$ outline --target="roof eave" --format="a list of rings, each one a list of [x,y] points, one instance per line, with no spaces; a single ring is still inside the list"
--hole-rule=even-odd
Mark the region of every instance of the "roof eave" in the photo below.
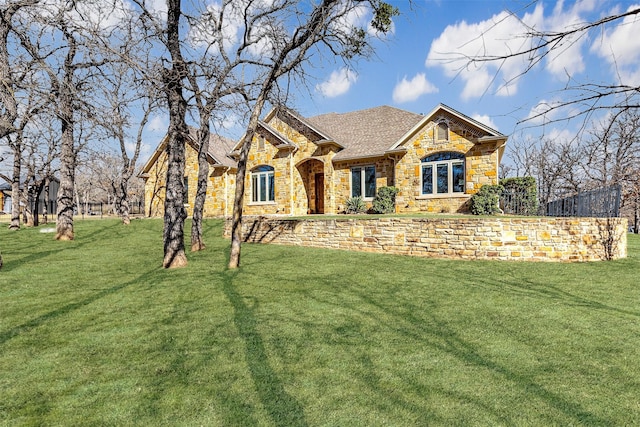
[[[292,111],[288,109],[284,109],[283,111],[295,119],[299,121],[307,127],[318,135],[323,139],[329,141],[334,139],[332,138],[324,132],[320,130],[307,121],[306,119],[298,115]]]
[[[502,142],[507,140],[509,138],[506,136],[503,135],[499,136],[486,136],[475,139],[480,143],[491,142]]]
[[[482,138],[496,138],[496,140],[508,138],[504,135],[496,130],[491,128],[464,114],[444,104],[440,103],[412,128],[395,143],[388,151],[394,150],[414,135],[422,127],[431,120],[431,119],[438,111],[443,110],[463,120],[468,122],[491,135]]]
[[[387,150],[386,149],[385,154],[389,155],[400,154],[404,154],[408,152],[408,149],[405,147],[398,147],[393,149]]]
[[[332,139],[323,139],[316,141],[313,143],[320,147],[329,146],[334,146],[340,149],[344,149],[345,147],[336,141]]]
[[[334,157],[333,162],[340,162],[358,160],[367,160],[377,158],[381,158],[385,156],[386,152],[384,153],[372,154],[356,156],[337,158]]]

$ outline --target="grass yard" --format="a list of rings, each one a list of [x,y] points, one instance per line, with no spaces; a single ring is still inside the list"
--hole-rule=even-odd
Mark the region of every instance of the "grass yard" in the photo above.
[[[77,240],[56,243],[52,236],[30,228],[11,233],[3,223],[0,229],[0,246],[5,264],[0,273],[0,425],[300,426],[517,425],[640,425],[640,238],[629,235],[629,259],[583,264],[523,263],[491,261],[454,261],[266,245],[244,245],[241,270],[227,271],[228,242],[221,238],[222,221],[205,222],[207,251],[190,255],[188,268],[168,272],[162,269],[162,223],[158,220],[135,220],[128,228],[113,220],[76,222]]]

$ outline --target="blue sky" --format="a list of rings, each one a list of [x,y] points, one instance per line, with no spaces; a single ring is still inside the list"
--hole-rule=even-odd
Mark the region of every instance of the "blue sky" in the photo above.
[[[338,64],[327,63],[321,70],[314,70],[319,81],[312,85],[310,98],[303,94],[291,105],[307,117],[329,112],[346,112],[385,104],[419,113],[428,113],[439,103],[444,103],[515,138],[528,134],[537,135],[542,133],[553,138],[572,138],[582,122],[558,123],[541,127],[542,120],[533,120],[517,127],[517,122],[535,113],[540,104],[559,102],[568,96],[560,91],[571,78],[572,83],[591,82],[640,84],[640,23],[633,19],[606,26],[568,44],[521,78],[509,84],[503,84],[524,69],[523,60],[508,61],[498,72],[496,64],[455,74],[464,62],[452,63],[442,59],[464,53],[473,54],[485,49],[490,53],[500,53],[508,49],[520,49],[523,45],[523,39],[516,37],[524,31],[522,23],[506,14],[507,9],[529,25],[542,30],[560,30],[581,22],[589,21],[639,5],[629,1],[540,1],[531,5],[531,1],[454,0],[424,1],[414,0],[413,10],[406,1],[395,2],[403,15],[395,19],[394,32],[386,41],[376,43],[377,57],[369,61],[361,60],[350,70],[346,71]],[[569,112],[564,109],[548,119],[558,119]]]
[[[528,0],[414,0],[411,6],[408,1],[393,1],[402,14],[394,19],[394,31],[384,41],[375,41],[376,55],[368,60],[361,59],[350,68],[345,68],[342,62],[326,60],[310,71],[316,80],[308,83],[308,90],[300,92],[289,105],[307,117],[332,112],[345,112],[385,105],[389,105],[418,113],[428,113],[441,102],[510,136],[512,140],[542,135],[555,139],[574,137],[583,121],[579,120],[543,125],[543,118],[516,124],[531,116],[543,106],[563,101],[568,95],[560,90],[570,82],[576,84],[587,82],[640,84],[640,23],[634,18],[610,24],[573,40],[552,54],[522,77],[514,80],[527,64],[521,59],[509,60],[498,69],[498,63],[477,67],[465,67],[465,61],[450,61],[463,55],[474,55],[484,50],[491,55],[521,49],[524,45],[524,24],[544,31],[563,30],[574,25],[638,7],[640,1],[588,0],[571,1],[553,0],[532,2]],[[166,117],[154,117],[152,140],[159,140],[166,129]],[[545,119],[556,120],[571,113],[570,109],[562,109]],[[244,130],[237,126],[228,130],[228,136],[237,138]],[[366,13],[351,18],[355,21],[368,19]],[[155,141],[145,149],[153,149]]]

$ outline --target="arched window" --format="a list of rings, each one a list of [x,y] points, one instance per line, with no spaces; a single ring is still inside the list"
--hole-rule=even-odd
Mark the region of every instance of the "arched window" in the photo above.
[[[465,158],[462,153],[452,152],[441,152],[422,158],[421,179],[422,186],[421,191],[421,195],[464,193],[465,189],[465,173],[464,168]]]
[[[272,202],[275,200],[274,177],[274,168],[269,166],[264,165],[254,168],[251,172],[252,202]]]
[[[447,123],[445,122],[441,122],[437,124],[436,133],[437,135],[436,140],[439,141],[448,141],[449,139],[449,127]]]

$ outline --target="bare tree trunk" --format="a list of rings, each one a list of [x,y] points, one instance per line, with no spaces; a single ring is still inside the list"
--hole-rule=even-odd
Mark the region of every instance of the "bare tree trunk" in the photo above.
[[[40,180],[35,183],[33,191],[34,194],[33,199],[34,205],[33,211],[34,215],[33,226],[39,226],[40,222],[39,220],[40,212],[39,200],[43,190],[44,186],[44,180]]]
[[[242,223],[243,201],[245,189],[246,165],[251,144],[265,100],[268,89],[261,93],[252,111],[249,122],[247,131],[243,139],[237,167],[235,196],[232,217],[231,244],[230,253],[229,268],[234,269],[240,267],[242,234]]]
[[[123,176],[120,185],[120,200],[116,202],[118,209],[118,213],[121,218],[123,224],[128,225],[130,224],[130,208],[127,195],[128,193],[128,179]],[[118,197],[118,195],[115,196]]]
[[[164,254],[163,267],[168,268],[182,267],[187,265],[184,243],[184,222],[187,216],[184,206],[184,184],[183,180],[185,167],[185,131],[176,123],[175,113],[171,115],[167,148],[168,166],[167,171],[163,242],[164,240]],[[171,110],[176,109],[176,105],[172,105]],[[181,95],[176,92],[174,96]],[[183,107],[178,107],[183,111]]]
[[[9,228],[10,229],[16,230],[20,228],[20,185],[21,163],[20,151],[15,149],[20,147],[14,147],[14,153],[13,172],[11,191],[12,204],[11,213],[11,222]],[[18,141],[16,144],[20,144]]]
[[[639,234],[640,232],[639,228],[640,224],[640,196],[636,196],[635,198],[634,209],[634,234]]]
[[[56,240],[74,240],[73,218],[74,202],[73,198],[74,190],[75,166],[75,155],[73,135],[73,125],[69,119],[61,118],[62,124],[60,178],[60,184],[57,196],[57,209]],[[70,101],[68,104],[61,101],[65,96],[61,96],[60,108],[64,112],[66,117],[70,117],[72,115]]]
[[[45,179],[44,184],[44,195],[43,200],[44,198],[43,209],[43,220],[44,224],[48,224],[48,212],[49,214],[48,205],[50,198],[50,179],[48,175]]]
[[[207,184],[209,172],[209,164],[207,160],[207,155],[209,148],[209,144],[210,132],[209,128],[208,117],[201,118],[200,128],[197,133],[199,142],[198,159],[198,180],[192,220],[191,235],[191,251],[199,251],[205,249],[205,244],[203,240],[202,221],[203,223],[203,214],[206,197]]]
[[[74,239],[74,228],[73,224],[74,202],[73,198],[74,194],[76,158],[74,135],[74,123],[73,96],[71,92],[75,86],[73,61],[77,51],[76,41],[71,34],[67,32],[65,27],[63,31],[68,44],[68,51],[65,57],[63,83],[59,88],[58,105],[61,128],[60,173],[60,183],[57,195],[57,211],[56,234],[55,239],[66,241]]]
[[[34,227],[33,211],[32,192],[26,189],[22,192],[24,203],[23,216],[24,221],[23,221],[26,227]],[[29,181],[25,182],[25,187]]]
[[[179,31],[179,21],[181,14],[181,0],[167,0],[167,47],[172,58],[172,69],[163,69],[163,78],[169,109],[170,122],[169,126],[167,148],[168,165],[167,170],[163,241],[164,241],[164,253],[163,268],[173,268],[182,267],[187,265],[184,243],[184,222],[187,216],[184,205],[185,144],[188,131],[185,120],[187,103],[183,95],[183,88],[184,64],[180,50]]]

